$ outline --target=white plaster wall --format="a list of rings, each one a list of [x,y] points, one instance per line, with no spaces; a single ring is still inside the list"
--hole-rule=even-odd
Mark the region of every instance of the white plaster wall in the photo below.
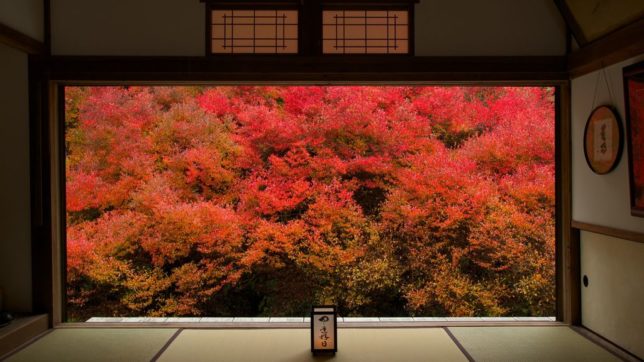
[[[644,359],[644,315],[640,309],[644,304],[644,244],[587,232],[581,232],[581,274],[589,277],[589,287],[582,287],[582,324]],[[623,62],[572,80],[571,86],[572,98],[572,176],[573,220],[644,233],[644,218],[632,217],[630,213],[628,167],[628,156],[625,148],[617,169],[606,175],[596,175],[588,168],[583,151],[583,133],[586,121],[595,105],[610,104],[616,107],[623,123],[625,115],[622,69],[626,66],[644,59],[644,54]],[[604,74],[608,80],[608,87],[604,79]]]
[[[583,325],[628,350],[639,357],[644,359],[644,314],[641,309],[644,304],[644,244],[587,232],[581,232],[581,268],[582,276],[587,275],[589,282],[588,287],[582,286],[582,319]]]
[[[53,53],[59,55],[140,55],[199,56],[205,54],[205,6],[197,0],[112,0],[108,1],[90,0],[51,0],[52,12],[52,41]],[[563,55],[565,51],[565,26],[552,0],[423,0],[416,6],[416,54],[420,56],[450,56],[473,55],[483,56],[502,55]]]
[[[597,84],[598,78],[603,72],[594,72],[572,80],[571,89],[572,102],[571,106],[572,118],[572,181],[573,219],[578,221],[638,232],[644,232],[644,218],[630,216],[628,166],[628,156],[625,148],[620,161],[616,169],[607,175],[598,175],[592,172],[585,161],[583,146],[583,133],[587,119],[594,107],[603,104],[613,104],[616,108],[624,124],[625,110],[622,74],[622,69],[626,66],[644,60],[644,54],[606,68],[605,72],[610,88],[610,93],[603,77]],[[596,99],[593,104],[593,96],[596,88]]]
[[[205,54],[205,5],[197,0],[51,0],[52,30],[52,53],[58,55],[118,55],[141,56],[201,56]]]
[[[0,22],[37,40],[44,41],[44,9],[43,0],[0,0]]]
[[[552,0],[421,0],[416,6],[416,55],[423,56],[500,56],[565,55],[566,31],[564,22]]]
[[[0,272],[0,287],[3,291],[4,307],[7,311],[28,312],[32,309],[31,274],[30,222],[29,143],[28,75],[27,55],[0,44],[0,212]]]

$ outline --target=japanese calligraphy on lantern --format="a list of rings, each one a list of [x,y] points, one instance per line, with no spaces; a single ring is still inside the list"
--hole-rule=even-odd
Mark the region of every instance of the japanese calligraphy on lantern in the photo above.
[[[312,349],[313,353],[320,352],[335,352],[337,349],[336,330],[337,332],[335,308],[333,307],[314,307],[311,316],[311,327]]]

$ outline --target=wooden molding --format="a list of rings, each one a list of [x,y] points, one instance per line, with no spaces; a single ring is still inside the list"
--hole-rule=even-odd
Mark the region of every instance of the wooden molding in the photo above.
[[[568,58],[568,70],[572,79],[602,68],[644,53],[644,19],[639,20],[595,41],[589,43],[578,50],[570,54]]]
[[[114,328],[122,329],[143,328],[150,328],[154,329],[167,328],[210,329],[309,329],[311,324],[307,322],[301,323],[292,323],[288,322],[278,323],[247,322],[243,323],[239,322],[172,322],[100,322],[90,323],[86,322],[74,323],[60,323],[54,326],[55,329],[91,329]],[[555,321],[471,321],[467,322],[449,321],[439,322],[435,322],[338,322],[338,329],[383,328],[429,328],[452,327],[496,327],[500,326],[517,327],[532,327],[539,326],[564,327],[565,324]]]
[[[554,2],[562,16],[569,30],[575,38],[579,44],[586,44],[587,41],[582,31],[570,10],[564,0],[554,0]]]
[[[568,81],[566,58],[558,56],[552,57],[529,56],[523,57],[463,57],[357,56],[278,56],[240,55],[223,57],[107,57],[55,56],[44,60],[42,65],[52,80],[67,82],[81,81],[146,82],[238,82],[242,81],[265,82],[402,82],[416,84],[431,82],[468,83],[506,84],[511,83],[522,85],[551,85]]]
[[[0,42],[28,54],[44,54],[45,50],[45,46],[44,43],[32,38],[1,23],[0,24]]]
[[[572,221],[571,226],[579,230],[600,234],[618,238],[620,239],[632,241],[642,243],[644,243],[644,233],[630,231],[609,227],[593,224],[576,221]]]
[[[571,228],[572,212],[571,135],[570,84],[559,86],[556,106],[559,110],[556,121],[556,155],[557,165],[556,188],[557,234],[556,257],[556,294],[557,320],[572,325],[579,325],[581,321],[580,275],[579,232]]]

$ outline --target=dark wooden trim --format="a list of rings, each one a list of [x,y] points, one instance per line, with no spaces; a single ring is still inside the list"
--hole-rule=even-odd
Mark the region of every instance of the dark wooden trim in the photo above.
[[[412,5],[419,3],[421,0],[320,0],[323,5],[331,4],[352,5],[358,4],[362,6],[367,5],[380,6],[389,6]]]
[[[54,308],[52,304],[53,296],[52,234],[51,193],[50,185],[51,175],[50,152],[51,148],[49,134],[49,114],[50,100],[48,82],[42,71],[42,58],[30,55],[29,60],[30,155],[31,236],[32,270],[32,300],[34,313],[45,313],[49,315],[50,326],[52,325]]]
[[[576,51],[571,53],[568,58],[568,68],[571,78],[575,78],[602,68],[644,53],[644,19],[639,20],[597,40],[590,43]]]
[[[578,326],[582,324],[581,290],[581,276],[580,233],[578,230],[570,228],[570,252],[569,250],[570,257],[569,263],[566,269],[567,277],[569,281],[566,291],[569,295],[569,313],[566,322],[573,326]]]
[[[438,57],[344,56],[252,56],[218,57],[77,57],[53,56],[46,61],[45,70],[52,80],[70,83],[82,81],[127,83],[136,82],[190,82],[194,83],[221,82],[233,83],[242,81],[263,82],[312,82],[316,83],[339,82],[393,82],[420,83],[435,82],[468,83],[495,82],[507,85],[509,81],[522,85],[554,84],[567,81],[568,76],[565,70],[565,57]]]
[[[51,32],[51,0],[43,0],[44,17],[43,21],[44,25],[44,39],[45,55],[52,55]]]
[[[568,89],[568,76],[565,70],[565,57],[407,57],[401,58],[369,56],[364,57],[302,56],[292,57],[256,56],[229,58],[188,57],[52,57],[34,58],[33,70],[38,76],[33,78],[40,83],[41,106],[43,118],[36,117],[32,133],[32,169],[43,174],[32,179],[33,196],[41,193],[42,197],[33,198],[33,219],[41,219],[40,223],[34,223],[33,244],[34,295],[35,305],[51,314],[54,327],[64,321],[64,289],[63,282],[64,248],[60,244],[64,234],[64,208],[58,210],[58,215],[52,215],[53,207],[63,207],[64,175],[60,174],[61,165],[59,150],[61,140],[54,138],[54,121],[62,122],[62,117],[56,114],[56,108],[63,108],[56,102],[61,85],[82,84],[194,84],[217,83],[238,84],[242,82],[262,83],[369,84],[433,84],[548,86],[556,86]],[[568,108],[569,98],[564,98],[557,110]],[[568,206],[557,212],[557,219],[563,218]],[[562,125],[569,125],[569,111],[566,112]],[[561,162],[559,168],[566,169],[566,162]],[[562,139],[568,137],[566,131],[562,131]],[[559,287],[557,299],[564,290]],[[457,325],[478,325],[474,322]],[[558,234],[558,246],[562,237]],[[444,326],[439,323],[430,326]],[[52,239],[58,240],[53,246]],[[565,319],[558,315],[560,321]]]
[[[80,323],[61,323],[54,326],[57,329],[95,329],[116,328],[121,329],[144,328],[158,329],[165,328],[206,329],[310,329],[310,322],[294,323],[286,322],[282,323],[250,322],[221,322],[217,323],[205,322],[169,322],[165,323],[159,322],[113,322],[82,322]],[[468,322],[446,321],[430,322],[414,322],[410,323],[400,322],[338,322],[338,329],[383,328],[421,328],[466,327],[497,327],[501,326],[516,327],[540,327],[544,326],[555,327],[566,327],[566,325],[555,321],[474,321]]]
[[[558,132],[556,136],[556,200],[556,233],[557,237],[556,244],[556,292],[557,320],[573,325],[581,324],[581,317],[579,253],[579,234],[571,228],[572,212],[572,163],[570,89],[569,83],[558,87],[556,100],[558,112],[556,122],[556,128]]]
[[[636,206],[637,193],[635,180],[636,180],[635,174],[634,159],[633,150],[634,142],[632,128],[634,122],[639,122],[639,120],[632,120],[633,112],[631,112],[631,100],[629,87],[630,81],[643,82],[644,80],[644,61],[640,62],[629,66],[622,70],[623,76],[623,87],[625,107],[626,141],[628,158],[629,182],[629,194],[631,213],[632,216],[640,217],[644,217],[644,208]]]
[[[233,4],[237,5],[241,4],[253,6],[260,5],[297,5],[302,4],[306,0],[254,0],[250,1],[238,0],[200,0],[200,2],[210,3]],[[380,6],[407,4],[412,4],[419,3],[421,0],[315,0],[324,4],[332,3],[351,4],[365,4],[369,5],[373,4]]]
[[[57,157],[58,185],[58,189],[53,191],[58,193],[58,215],[67,215],[66,204],[66,180],[65,125],[65,87],[61,85],[57,85],[55,102],[57,101],[55,124],[55,136],[57,136],[57,148],[58,154],[54,156]],[[60,240],[60,245],[55,246],[59,249],[58,262],[60,279],[58,293],[54,293],[54,298],[58,294],[57,298],[60,303],[59,313],[61,321],[67,321],[67,217],[60,217],[59,222],[60,228],[56,240]]]
[[[630,231],[599,225],[577,221],[572,220],[572,227],[579,230],[600,234],[626,240],[640,243],[644,243],[644,233]]]
[[[302,0],[253,0],[249,1],[241,0],[200,0],[200,2],[210,4],[223,4],[227,6],[230,4],[230,6],[235,6],[239,5],[252,7],[255,6],[263,6],[267,5],[270,6],[277,5],[275,6],[288,5],[297,6],[301,4]]]
[[[45,44],[27,35],[1,23],[0,24],[0,42],[23,52],[36,55],[45,53]]]
[[[570,10],[564,0],[553,0],[563,18],[565,23],[567,27],[581,46],[585,45],[588,42],[584,34],[571,11]]]
[[[561,182],[556,181],[561,180],[561,176],[563,171],[561,153],[562,138],[560,133],[562,129],[562,117],[563,113],[562,100],[562,86],[556,87],[555,100],[555,108],[558,112],[555,113],[555,183],[555,313],[557,321],[564,321],[564,306],[563,269],[560,267],[563,261],[562,254],[564,247],[564,234],[562,230],[562,191],[564,188]]]

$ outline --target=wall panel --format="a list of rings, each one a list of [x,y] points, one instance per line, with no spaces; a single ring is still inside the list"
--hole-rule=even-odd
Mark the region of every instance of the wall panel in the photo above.
[[[29,137],[28,80],[27,55],[0,44],[0,190],[0,269],[0,288],[3,289],[4,309],[12,311],[27,312],[31,310],[31,257],[30,226]]]
[[[44,4],[43,0],[0,0],[0,23],[8,26],[39,41],[44,41]]]
[[[52,0],[52,35],[53,53],[59,55],[168,55],[199,56],[205,53],[205,22],[204,5],[197,0],[113,0],[109,1],[87,0]],[[536,55],[563,55],[565,51],[565,26],[554,4],[549,0],[449,0],[423,0],[416,6],[416,54],[422,56],[471,56]]]
[[[416,7],[416,54],[426,56],[501,56],[564,55],[566,46],[565,35],[566,31],[564,22],[553,1],[545,0],[487,0],[483,1],[473,0],[421,0]]]
[[[52,0],[52,53],[58,55],[113,55],[144,56],[199,56],[205,54],[205,5],[197,0],[114,0],[107,1],[89,0]]]
[[[581,274],[588,277],[589,282],[587,287],[582,286],[582,317],[583,325],[628,350],[639,357],[644,359],[644,344],[641,339],[644,334],[644,314],[641,309],[644,304],[644,289],[642,284],[644,280],[644,244],[588,232],[581,231]]]

